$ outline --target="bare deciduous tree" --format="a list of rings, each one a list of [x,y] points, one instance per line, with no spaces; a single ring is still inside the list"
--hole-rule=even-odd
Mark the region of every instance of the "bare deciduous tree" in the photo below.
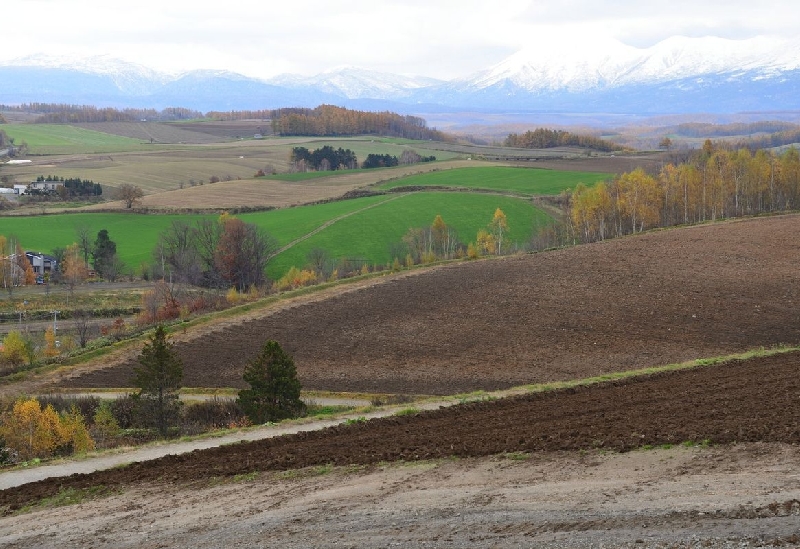
[[[117,195],[119,199],[125,202],[126,208],[130,209],[144,197],[144,193],[142,189],[134,185],[125,183],[121,185],[117,188]]]
[[[79,309],[72,312],[72,323],[79,340],[80,347],[84,348],[88,342],[91,329],[91,321],[92,317],[91,312],[81,309]]]
[[[219,220],[206,219],[197,221],[194,225],[178,222],[173,223],[161,236],[154,252],[155,259],[161,270],[161,276],[171,281],[218,288],[233,286],[240,290],[247,290],[251,285],[260,286],[265,282],[264,269],[269,259],[278,247],[276,240],[255,226],[224,214]]]
[[[86,225],[81,225],[76,227],[76,233],[78,249],[80,250],[84,258],[84,264],[88,266],[89,262],[89,257],[91,254],[93,247],[93,238],[91,229]]]

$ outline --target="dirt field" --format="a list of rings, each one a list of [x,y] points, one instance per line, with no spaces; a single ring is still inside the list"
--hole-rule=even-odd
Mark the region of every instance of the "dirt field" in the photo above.
[[[0,521],[6,546],[78,546],[91,540],[100,546],[158,547],[169,538],[204,548],[235,540],[278,546],[334,546],[334,540],[348,546],[373,547],[399,540],[421,546],[491,547],[513,540],[526,543],[555,541],[557,547],[586,546],[602,541],[618,547],[622,542],[696,540],[723,540],[800,540],[800,478],[797,473],[800,436],[800,355],[788,354],[655,375],[626,381],[444,408],[411,416],[397,416],[137,463],[125,468],[34,483],[0,492],[0,506],[8,511],[61,490],[102,486],[109,490],[126,489],[123,495],[61,511],[45,511]],[[680,447],[658,453],[616,454],[633,448],[709,440],[711,449]],[[252,499],[243,498],[236,479],[250,478]],[[264,471],[297,471],[275,483]],[[308,480],[328,470],[330,465],[343,466],[328,478]],[[387,465],[398,461],[419,462],[418,466]],[[236,482],[226,490],[216,485],[226,479]],[[221,496],[230,507],[219,507]],[[163,493],[173,494],[167,505]]]
[[[537,454],[526,460],[498,457],[392,464],[361,468],[308,469],[293,475],[267,473],[233,482],[190,487],[143,485],[109,497],[64,508],[47,509],[16,517],[7,517],[0,522],[0,540],[7,548],[158,548],[278,547],[282,548],[333,547],[497,548],[502,547],[588,548],[613,547],[796,547],[798,479],[791,464],[800,460],[797,447],[772,444],[743,444],[722,450],[678,448],[621,454]]]
[[[793,215],[659,232],[564,250],[493,261],[463,263],[410,276],[388,277],[357,291],[338,290],[326,300],[321,296],[269,310],[244,322],[229,322],[195,334],[178,335],[177,348],[184,362],[187,387],[241,387],[243,367],[267,339],[275,339],[294,356],[303,388],[315,390],[443,395],[478,390],[501,389],[524,384],[589,377],[606,372],[640,368],[800,342],[800,314],[798,310],[800,249],[795,236],[800,230],[800,216]],[[75,388],[127,386],[136,359],[133,355],[126,363],[109,365],[58,383]]]
[[[0,492],[0,507],[6,512],[63,490],[103,486],[111,496],[60,509],[45,509],[0,520],[0,542],[9,547],[217,547],[222,546],[313,547],[782,547],[800,544],[800,353],[793,352],[573,389],[545,392],[363,422],[137,463],[125,468],[32,483]],[[228,321],[178,337],[188,386],[238,386],[244,363],[268,337],[276,339],[293,354],[305,389],[394,393],[443,394],[573,378],[799,342],[800,334],[797,308],[800,216],[792,215],[666,231],[536,255],[455,265],[397,277],[388,277],[292,302],[241,321]],[[119,386],[127,379],[133,362],[123,357],[66,380],[64,370],[49,380],[74,387]]]

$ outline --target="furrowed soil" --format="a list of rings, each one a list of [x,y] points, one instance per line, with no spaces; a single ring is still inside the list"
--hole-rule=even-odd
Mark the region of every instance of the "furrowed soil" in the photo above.
[[[268,339],[275,339],[293,356],[305,390],[408,394],[442,395],[596,376],[604,373],[649,367],[800,341],[800,243],[800,216],[790,215],[658,232],[555,251],[496,260],[461,263],[408,275],[388,276],[304,298],[188,334],[176,334],[176,346],[184,364],[184,383],[190,387],[243,387],[242,374],[245,365]],[[137,360],[135,350],[126,359],[96,365],[84,371],[65,371],[54,383],[65,388],[127,387]]]
[[[730,540],[759,540],[759,544],[800,539],[800,476],[797,472],[800,436],[800,355],[792,353],[651,375],[628,380],[453,406],[413,415],[395,416],[132,464],[125,468],[38,482],[0,492],[0,506],[8,512],[61,491],[99,487],[112,492],[135,486],[143,487],[71,510],[44,511],[0,521],[6,547],[76,545],[91,542],[96,546],[179,546],[211,547],[232,542],[270,546],[381,546],[400,541],[418,546],[490,547],[511,542],[538,543],[556,547],[589,546],[600,541],[613,546],[664,543],[690,539],[705,540],[705,546],[722,546]],[[694,441],[721,445],[707,449],[679,447],[655,456],[645,451],[630,457],[618,453],[638,448]],[[113,509],[115,520],[93,518],[88,509]],[[307,480],[325,474],[331,465],[340,466],[327,480]],[[244,500],[238,482],[246,478],[252,483]],[[183,494],[163,504],[163,493]],[[418,466],[391,466],[387,464],[415,461]],[[274,477],[263,472],[295,471]],[[75,515],[80,515],[82,527],[74,528]],[[235,482],[225,490],[217,484]]]
[[[0,540],[7,547],[209,547],[232,546],[297,547],[785,547],[800,544],[800,352],[787,352],[591,385],[469,403],[161,458],[122,468],[31,483],[0,492],[0,506],[6,513],[53,495],[78,499],[88,490],[108,494],[74,506],[42,509],[0,519]],[[189,386],[238,386],[244,362],[270,337],[294,355],[304,389],[442,395],[591,376],[798,342],[800,333],[797,308],[800,216],[790,215],[666,231],[546,253],[461,264],[375,279],[302,298],[176,337]],[[102,387],[126,385],[136,352],[81,370],[67,369],[37,381],[40,386]]]

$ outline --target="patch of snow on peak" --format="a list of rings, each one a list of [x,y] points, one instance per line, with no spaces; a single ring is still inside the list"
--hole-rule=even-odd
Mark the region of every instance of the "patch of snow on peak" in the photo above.
[[[647,48],[637,48],[612,39],[593,39],[583,42],[562,44],[552,41],[526,47],[489,69],[458,81],[462,85],[473,88],[482,89],[509,83],[531,92],[560,90],[579,91],[596,88],[697,77],[705,75],[751,71],[766,73],[800,69],[800,39],[786,41],[764,37],[757,37],[745,40],[732,40],[715,37],[693,38],[674,36]]]

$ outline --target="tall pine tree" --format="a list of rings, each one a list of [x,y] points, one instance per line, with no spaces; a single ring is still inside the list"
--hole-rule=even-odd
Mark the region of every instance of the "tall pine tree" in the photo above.
[[[239,392],[238,402],[248,417],[254,424],[258,424],[301,416],[305,413],[305,405],[300,398],[301,385],[297,378],[296,369],[293,359],[273,340],[268,340],[259,355],[248,363],[245,369],[243,378],[250,385],[250,389],[244,389]]]
[[[170,427],[176,423],[178,418],[179,403],[177,390],[181,387],[183,372],[182,363],[171,343],[167,339],[166,331],[163,325],[158,325],[149,342],[145,344],[138,359],[141,366],[134,369],[134,385],[140,389],[136,396],[140,401],[140,407],[146,423],[157,428],[161,436],[167,436]]]

